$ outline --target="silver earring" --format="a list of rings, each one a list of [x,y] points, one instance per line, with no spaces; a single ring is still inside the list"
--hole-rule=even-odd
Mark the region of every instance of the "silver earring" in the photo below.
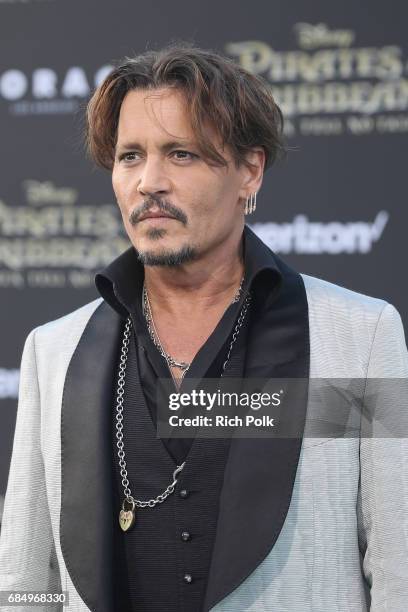
[[[244,215],[249,215],[253,213],[256,209],[256,204],[257,192],[250,194],[250,195],[246,200],[244,211]]]

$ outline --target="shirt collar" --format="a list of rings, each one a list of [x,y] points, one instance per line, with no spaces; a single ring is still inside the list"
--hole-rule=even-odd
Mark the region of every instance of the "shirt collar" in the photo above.
[[[137,302],[140,298],[144,279],[144,267],[138,258],[137,250],[132,245],[105,268],[97,273],[95,277],[95,285],[101,296],[120,316],[127,318],[134,309]],[[265,300],[279,291],[282,281],[282,273],[279,266],[279,262],[274,254],[256,235],[246,224],[243,231],[244,244],[245,278],[242,293],[256,285],[256,289],[261,298]]]

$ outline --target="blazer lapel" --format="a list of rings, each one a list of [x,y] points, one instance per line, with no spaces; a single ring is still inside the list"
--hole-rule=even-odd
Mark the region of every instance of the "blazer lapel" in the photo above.
[[[111,417],[115,399],[113,390],[120,345],[120,337],[123,319],[103,301],[89,320],[73,355],[67,372],[63,394],[61,424],[61,461],[62,479],[60,528],[62,553],[71,579],[79,594],[89,608],[101,612],[113,612],[112,575],[113,508],[112,501],[113,482]]]
[[[300,453],[307,406],[307,388],[303,385],[300,400],[291,404],[287,417],[298,437],[287,438],[232,439],[220,501],[217,529],[207,587],[204,610],[209,610],[235,589],[249,576],[271,551],[283,526],[289,507]],[[297,378],[308,379],[310,358],[307,297],[302,278],[276,257],[282,276],[282,282],[278,293],[271,294],[262,305],[263,297],[254,306],[248,338],[245,378]]]

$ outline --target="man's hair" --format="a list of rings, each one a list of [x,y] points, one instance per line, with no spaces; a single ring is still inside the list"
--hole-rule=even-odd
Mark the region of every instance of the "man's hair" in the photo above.
[[[128,57],[109,73],[101,85],[97,88],[88,104],[86,136],[88,151],[92,159],[101,167],[111,170],[114,162],[120,108],[125,96],[129,91],[140,89],[174,88],[184,94],[191,123],[200,151],[206,160],[220,166],[226,166],[227,162],[214,146],[209,137],[206,122],[210,123],[220,138],[222,146],[228,145],[237,168],[242,164],[250,165],[245,156],[253,147],[262,147],[265,152],[265,170],[285,151],[283,140],[283,116],[271,93],[269,84],[261,77],[252,74],[230,59],[210,50],[204,50],[189,43],[177,42],[159,50],[149,50],[134,57]]]

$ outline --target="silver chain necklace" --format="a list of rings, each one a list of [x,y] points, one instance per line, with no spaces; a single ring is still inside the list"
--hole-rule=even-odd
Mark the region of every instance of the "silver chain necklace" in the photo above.
[[[143,311],[146,321],[150,337],[162,356],[166,361],[172,375],[173,379],[176,385],[176,381],[171,369],[172,366],[181,370],[180,380],[184,377],[191,364],[186,362],[175,360],[170,354],[166,352],[161,342],[154,323],[150,302],[145,284],[143,284],[142,299]],[[237,291],[231,303],[232,304],[238,302],[241,296],[244,279],[243,275]]]
[[[171,372],[171,367],[175,367],[181,369],[181,379],[190,367],[190,363],[175,360],[170,354],[165,351],[162,345],[157,331],[155,326],[150,303],[145,285],[143,284],[142,296],[143,310],[149,334],[153,342],[160,353],[165,359]]]
[[[125,532],[129,530],[133,525],[135,521],[135,508],[153,507],[159,503],[162,503],[169,495],[173,493],[177,482],[177,477],[180,472],[184,468],[185,462],[175,468],[173,473],[172,482],[163,493],[159,494],[156,498],[145,501],[135,499],[132,495],[128,478],[123,439],[123,410],[125,378],[132,322],[129,316],[126,321],[122,342],[117,390],[116,409],[116,434],[121,480],[124,491],[124,498],[119,515],[119,522],[121,529]],[[221,378],[223,375],[226,367],[230,358],[232,348],[235,343],[244,320],[251,301],[252,296],[249,292],[246,296],[233,332],[226,359],[222,367]],[[241,283],[239,291],[242,291],[242,280]]]

